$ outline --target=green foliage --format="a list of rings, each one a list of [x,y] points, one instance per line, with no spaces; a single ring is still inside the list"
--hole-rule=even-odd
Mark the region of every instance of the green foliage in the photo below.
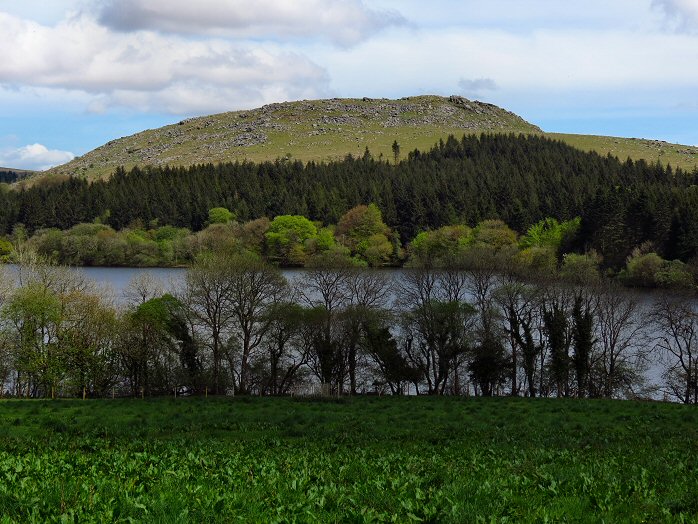
[[[190,231],[185,228],[177,228],[173,226],[162,226],[154,231],[153,235],[155,240],[159,243],[166,242],[172,242],[184,239],[184,238],[190,234]]]
[[[342,244],[350,250],[351,254],[362,258],[372,266],[380,266],[389,263],[394,251],[393,245],[389,238],[392,234],[391,230],[383,221],[382,214],[377,205],[372,203],[367,205],[358,205],[351,209],[340,218],[336,228],[335,234]]]
[[[666,261],[658,271],[654,275],[656,283],[659,287],[675,289],[692,289],[695,285],[694,277],[686,264],[678,260]]]
[[[268,218],[262,217],[243,224],[239,233],[238,237],[244,248],[261,255],[265,245],[265,235],[270,226],[270,222]]]
[[[332,228],[324,227],[319,229],[316,237],[307,239],[305,243],[307,251],[310,253],[315,253],[327,251],[337,247],[336,240]]]
[[[83,292],[73,283],[68,275],[55,268],[43,268],[33,276],[22,286],[13,290],[2,312],[3,322],[2,341],[6,357],[11,356],[17,379],[15,393],[52,396],[61,388],[65,393],[74,394],[84,387],[94,391],[103,387],[105,381],[111,380],[114,372],[109,365],[111,356],[108,348],[112,347],[115,340],[113,329],[114,312],[102,302],[101,298]]]
[[[572,317],[573,321],[572,334],[573,348],[574,350],[572,360],[574,366],[577,383],[577,397],[585,397],[589,392],[589,384],[588,380],[590,372],[591,358],[596,341],[594,337],[594,322],[590,303],[584,302],[581,295],[577,295],[575,298]]]
[[[467,245],[471,240],[471,229],[464,225],[455,225],[451,226],[445,226],[433,231],[421,232],[413,239],[409,246],[409,253],[413,261],[423,264],[429,264],[440,265],[460,256]]]
[[[398,343],[387,328],[376,326],[374,321],[366,326],[366,350],[378,364],[381,377],[388,385],[392,394],[404,394],[406,383],[412,383],[420,381],[423,377],[419,369],[411,364],[398,348]]]
[[[114,230],[107,225],[95,223],[83,223],[81,224],[77,224],[70,229],[66,231],[66,235],[73,236],[96,236],[100,233]]]
[[[698,511],[693,471],[698,470],[698,459],[686,446],[697,439],[695,410],[690,406],[650,403],[577,400],[394,398],[361,398],[337,401],[282,399],[210,399],[72,401],[0,401],[0,513],[5,522],[115,521],[202,522],[411,522],[568,521],[579,522],[690,522]]]
[[[357,253],[367,261],[370,266],[377,267],[387,264],[390,260],[393,250],[393,245],[390,241],[384,234],[379,233],[370,236],[358,244],[357,249]]]
[[[479,344],[475,346],[473,356],[468,367],[471,379],[478,385],[483,396],[490,397],[495,393],[497,387],[502,385],[505,381],[511,367],[507,357],[502,338],[490,330],[486,330]]]
[[[148,324],[152,325],[158,329],[165,329],[169,322],[171,317],[169,301],[177,301],[170,295],[165,295],[164,297],[154,298],[138,305],[136,309],[132,312],[131,317],[135,322],[143,324]]]
[[[516,258],[517,262],[524,268],[532,273],[545,274],[551,275],[556,273],[557,267],[557,255],[554,249],[550,247],[532,246],[521,250]]]
[[[639,252],[635,252],[628,260],[626,268],[627,272],[627,276],[633,284],[642,287],[654,287],[656,284],[656,275],[666,262],[657,254],[653,252],[643,254]]]
[[[584,254],[568,253],[564,255],[560,271],[560,276],[565,280],[571,283],[582,285],[589,285],[599,281],[600,277],[599,269],[599,265],[601,261],[598,255],[594,252],[589,252]]]
[[[195,234],[192,242],[194,255],[202,252],[213,251],[234,251],[240,247],[235,228],[230,224],[211,224],[203,230]]]
[[[0,263],[9,263],[12,259],[12,255],[14,251],[14,247],[10,241],[4,238],[0,238]]]
[[[397,164],[399,160],[400,156],[400,146],[397,141],[396,139],[392,144],[391,148],[393,153],[394,163]]]
[[[556,393],[558,397],[568,396],[569,392],[569,376],[570,372],[569,365],[570,361],[569,352],[570,341],[567,335],[570,322],[565,311],[564,305],[557,301],[554,301],[545,307],[543,313],[544,329],[547,335],[550,354],[550,358],[548,363],[548,367]]]
[[[628,259],[625,271],[620,275],[624,280],[634,286],[652,288],[657,287],[679,289],[692,289],[695,284],[694,277],[687,264],[678,260],[670,261],[663,260],[656,252],[643,253],[637,249]]]
[[[548,217],[531,226],[527,231],[525,235],[520,238],[519,243],[521,247],[526,248],[536,247],[552,249],[555,253],[559,253],[562,246],[570,243],[578,232],[581,225],[581,218],[577,217],[571,220],[559,222],[554,218]]]
[[[490,247],[495,249],[499,249],[512,246],[516,244],[517,238],[516,232],[511,229],[501,220],[484,220],[477,225],[473,231],[473,243],[480,246]]]
[[[318,233],[317,228],[310,220],[305,217],[297,215],[282,215],[274,218],[265,234],[268,255],[271,260],[283,265],[291,266],[296,265],[303,265],[308,255],[305,243],[316,238]]]
[[[78,266],[169,266],[182,264],[191,261],[193,255],[189,241],[190,231],[185,228],[179,228],[172,226],[164,226],[154,229],[125,229],[117,232],[108,226],[96,223],[86,223],[77,225],[65,232],[54,229],[45,229],[37,231],[28,242],[29,247],[35,250],[40,255],[62,264]]]
[[[352,257],[354,265],[374,267],[402,263],[401,248],[396,236],[383,221],[381,212],[375,204],[356,206],[342,216],[337,226],[320,227],[301,215],[281,215],[270,221],[264,218],[244,223],[214,223],[197,233],[169,225],[146,230],[138,224],[118,232],[106,225],[91,223],[79,224],[68,230],[40,229],[28,242],[28,246],[43,257],[65,264],[88,265],[172,266],[190,264],[199,253],[210,251],[251,251],[281,266],[317,266],[317,261],[327,257],[319,256],[327,252],[333,257]],[[410,242],[408,267],[448,267],[466,269],[492,269],[518,272],[532,276],[558,276],[569,282],[583,285],[600,279],[601,258],[594,250],[581,255],[570,250],[579,234],[580,222],[578,218],[563,222],[547,218],[530,227],[517,244],[515,232],[500,220],[483,220],[473,229],[461,224],[421,232]],[[634,250],[619,278],[628,285],[687,289],[694,285],[694,268],[678,260],[669,263],[655,253],[643,253],[644,246]],[[7,250],[14,249],[8,241]]]
[[[336,230],[336,234],[340,237],[343,243],[352,247],[358,242],[375,234],[388,234],[388,227],[384,224],[381,211],[374,203],[367,205],[359,205],[352,208],[340,217]]]
[[[234,213],[223,207],[216,207],[208,210],[208,220],[209,224],[228,224],[236,218]]]
[[[441,300],[433,298],[426,298],[417,302],[404,316],[404,326],[413,338],[412,343],[420,348],[420,356],[415,359],[418,369],[427,379],[428,394],[443,394],[447,383],[447,377],[458,365],[470,348],[471,333],[469,327],[476,310],[471,304],[457,300]]]
[[[320,251],[309,257],[306,261],[305,267],[309,269],[335,269],[358,268],[367,268],[366,262],[356,257],[351,257],[348,249],[342,246],[336,245],[332,248],[325,251]]]
[[[47,330],[49,324],[57,322],[60,318],[60,302],[56,294],[39,283],[32,282],[18,289],[13,293],[9,302],[5,307],[5,313],[16,325],[20,325],[24,335],[31,339],[40,336],[42,330]]]

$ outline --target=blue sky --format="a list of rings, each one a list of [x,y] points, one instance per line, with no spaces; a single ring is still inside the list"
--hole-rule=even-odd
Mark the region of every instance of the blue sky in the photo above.
[[[271,102],[319,97],[398,97],[429,93],[445,95],[457,94],[494,103],[515,112],[547,131],[570,132],[652,138],[694,145],[698,139],[698,0],[587,0],[578,3],[555,0],[293,0],[196,0],[3,0],[0,9],[0,166],[42,169],[84,153],[112,139],[196,115],[255,107]]]

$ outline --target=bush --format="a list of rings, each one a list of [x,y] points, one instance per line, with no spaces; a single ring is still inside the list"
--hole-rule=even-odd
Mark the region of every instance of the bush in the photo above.
[[[628,260],[626,267],[626,273],[628,282],[632,285],[643,287],[656,287],[657,283],[656,279],[656,275],[664,265],[665,261],[657,254],[653,252],[642,254],[635,251]]]

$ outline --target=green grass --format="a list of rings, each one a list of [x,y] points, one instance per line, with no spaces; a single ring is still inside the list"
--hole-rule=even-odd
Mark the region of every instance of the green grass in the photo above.
[[[698,522],[698,411],[693,407],[666,404],[604,401],[422,398],[363,398],[335,401],[254,398],[69,401],[5,401],[0,403],[0,522],[236,522]]]

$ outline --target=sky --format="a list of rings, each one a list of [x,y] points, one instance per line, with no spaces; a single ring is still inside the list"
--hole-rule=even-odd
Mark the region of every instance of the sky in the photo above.
[[[651,138],[698,146],[698,0],[453,0],[51,0],[0,0],[0,166],[39,170],[65,162],[115,138],[172,123],[191,116],[256,107],[272,102],[333,97],[396,98],[421,94],[458,95],[493,103],[516,113],[546,131]]]

